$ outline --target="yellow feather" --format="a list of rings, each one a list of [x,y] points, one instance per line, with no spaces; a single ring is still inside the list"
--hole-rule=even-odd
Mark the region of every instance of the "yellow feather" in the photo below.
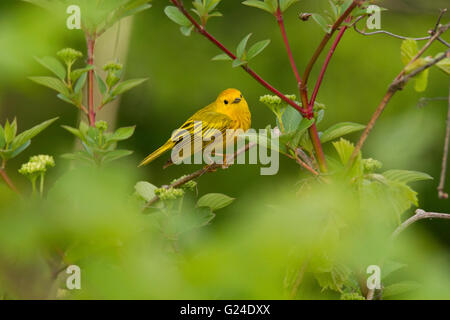
[[[224,134],[227,129],[240,129],[247,131],[251,125],[251,114],[249,110],[248,105],[241,92],[236,89],[228,89],[219,94],[214,102],[198,111],[183,124],[179,129],[174,132],[169,140],[162,146],[144,159],[139,166],[145,165],[151,162],[178,144],[177,140],[189,133],[193,139],[204,138],[210,134],[214,129],[220,131]],[[190,155],[183,155],[183,157],[187,157],[199,151],[192,148]],[[203,126],[196,126],[196,122],[201,122]],[[203,150],[207,145],[207,143],[203,143]],[[193,141],[192,138],[188,141]]]

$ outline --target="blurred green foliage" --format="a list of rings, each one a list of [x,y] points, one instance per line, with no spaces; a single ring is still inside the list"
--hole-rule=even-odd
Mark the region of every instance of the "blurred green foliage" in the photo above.
[[[50,181],[47,197],[23,201],[0,183],[0,298],[138,298],[277,299],[294,297],[306,299],[357,299],[361,297],[359,280],[365,282],[367,265],[380,265],[384,271],[385,298],[450,298],[448,224],[442,221],[424,222],[407,230],[393,243],[390,238],[400,215],[418,203],[429,211],[450,212],[448,201],[438,200],[435,189],[438,180],[413,185],[418,194],[404,181],[395,180],[404,173],[392,169],[423,171],[434,177],[439,175],[446,113],[445,102],[434,102],[423,108],[416,108],[420,97],[447,96],[449,79],[441,72],[430,71],[427,91],[420,95],[410,84],[393,99],[365,146],[364,156],[381,160],[385,171],[382,177],[373,172],[380,167],[375,160],[359,158],[352,170],[353,177],[371,176],[358,182],[373,196],[359,197],[346,179],[338,179],[330,184],[299,183],[298,165],[284,158],[278,176],[260,176],[258,166],[237,166],[203,176],[196,192],[183,193],[183,202],[176,207],[178,220],[166,219],[173,211],[169,200],[158,214],[142,215],[142,200],[132,195],[136,181],[147,180],[160,186],[194,169],[184,166],[161,170],[163,159],[142,170],[134,168],[140,158],[166,140],[173,128],[226,87],[236,87],[243,92],[251,107],[254,129],[277,124],[270,111],[258,99],[267,92],[243,72],[228,65],[211,62],[211,58],[219,53],[216,48],[196,34],[185,38],[163,12],[168,2],[154,1],[153,8],[135,17],[129,58],[123,71],[129,77],[149,77],[149,81],[123,97],[117,123],[122,126],[136,125],[136,134],[126,143],[126,148],[137,151],[137,157],[96,170],[57,159],[58,167],[45,177]],[[54,14],[20,1],[8,1],[0,3],[0,115],[2,119],[17,117],[23,129],[58,115],[62,123],[78,128],[76,108],[67,108],[51,94],[26,79],[43,71],[32,57],[51,55],[63,47],[84,48],[84,33],[65,29],[65,12]],[[339,122],[340,135],[358,131],[357,123],[366,123],[392,79],[403,66],[400,56],[400,41],[382,36],[364,37],[349,30],[345,36],[331,63],[318,99],[328,107],[319,128],[322,132]],[[208,21],[208,29],[228,46],[233,46],[251,31],[256,39],[271,39],[270,44],[251,66],[283,92],[296,92],[296,84],[274,19],[264,12],[229,1],[222,1],[220,7],[223,17]],[[303,68],[324,31],[311,21],[300,21],[297,16],[299,12],[320,12],[327,6],[326,1],[306,0],[292,6],[285,16],[287,30],[299,67]],[[54,125],[17,158],[8,171],[21,188],[28,182],[16,172],[20,164],[37,152],[59,155],[73,151],[73,138]],[[382,28],[400,34],[422,37],[435,24],[438,3],[433,10],[417,12],[392,11],[382,12]],[[194,217],[204,213],[198,195],[221,192],[237,199],[218,212],[213,224],[178,234],[175,248],[173,238],[161,230],[161,222],[168,228],[189,225]],[[82,271],[82,291],[63,291],[66,274],[60,269],[69,264],[78,264]],[[348,157],[351,143],[341,140],[325,147],[338,171]],[[429,52],[432,57],[443,49],[436,44]],[[394,194],[404,202],[385,201]],[[211,206],[203,217],[207,221],[213,211]],[[302,283],[295,291],[300,274]]]

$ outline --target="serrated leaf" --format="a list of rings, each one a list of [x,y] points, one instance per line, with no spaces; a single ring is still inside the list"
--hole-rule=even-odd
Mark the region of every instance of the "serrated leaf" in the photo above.
[[[124,81],[118,84],[111,92],[112,96],[117,96],[124,93],[125,92],[130,90],[148,80],[149,79],[146,78],[142,79],[133,79]]]
[[[365,126],[360,124],[349,122],[344,122],[333,125],[326,130],[325,130],[320,138],[321,142],[324,143],[338,138],[344,135],[345,135],[365,129]]]
[[[115,151],[111,151],[105,154],[102,160],[103,163],[108,163],[130,155],[134,152],[133,151],[127,150],[113,150]]]
[[[18,148],[33,138],[44,130],[59,118],[60,117],[57,117],[43,122],[21,133],[15,137],[15,138],[12,143],[12,149],[14,149]]]
[[[165,13],[169,19],[182,26],[189,26],[192,24],[191,23],[177,7],[173,6],[167,6],[164,10]]]
[[[326,20],[322,15],[314,13],[312,16],[313,20],[327,33],[330,33],[331,29],[331,28]]]
[[[333,146],[334,146],[338,154],[342,164],[347,164],[347,163],[350,158],[350,157],[354,150],[354,145],[348,141],[344,139],[341,138],[339,141],[333,142]]]
[[[415,290],[419,289],[421,286],[418,282],[412,281],[405,281],[398,283],[394,284],[384,287],[383,292],[383,296],[384,298],[398,295],[406,293]]]
[[[400,170],[389,170],[381,174],[389,180],[394,181],[405,183],[409,183],[419,181],[429,180],[433,180],[433,177],[425,173],[416,171]]]
[[[247,60],[249,61],[255,57],[259,54],[269,45],[271,41],[269,40],[265,40],[258,42],[251,47],[248,51],[247,56]]]
[[[249,0],[242,2],[242,4],[264,10],[265,11],[274,15],[275,11],[268,3],[262,1],[254,0]]]
[[[217,193],[210,193],[203,196],[198,200],[197,205],[199,207],[208,207],[213,211],[223,208],[231,204],[235,199],[223,194]]]
[[[157,187],[150,183],[145,181],[139,181],[135,186],[136,193],[145,200],[148,201],[152,200],[155,196],[155,191]]]
[[[245,60],[244,53],[245,55],[245,51],[247,44],[247,43],[252,34],[252,32],[242,39],[238,45],[237,50],[237,57],[241,60]]]
[[[232,61],[233,59],[226,54],[225,53],[221,53],[223,54],[220,54],[212,58],[213,61]]]
[[[52,77],[29,77],[29,79],[41,85],[45,86],[58,92],[66,96],[70,95],[68,90],[66,86],[60,79]]]
[[[60,80],[64,80],[66,77],[66,73],[67,75],[66,69],[62,63],[54,57],[47,56],[42,58],[35,57],[36,61],[56,75]]]
[[[128,139],[133,135],[135,130],[135,126],[132,126],[128,127],[123,127],[116,130],[108,139],[108,141],[120,141]]]

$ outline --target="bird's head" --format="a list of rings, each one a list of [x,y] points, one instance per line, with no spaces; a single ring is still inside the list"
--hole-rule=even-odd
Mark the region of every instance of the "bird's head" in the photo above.
[[[230,110],[242,108],[248,108],[248,107],[247,103],[242,94],[239,90],[235,89],[227,89],[222,92],[221,92],[216,100],[216,105],[217,105],[223,110]]]

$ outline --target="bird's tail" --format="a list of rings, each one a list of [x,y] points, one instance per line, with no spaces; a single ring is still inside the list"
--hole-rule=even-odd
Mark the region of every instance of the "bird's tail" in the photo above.
[[[139,167],[146,165],[154,160],[173,147],[173,143],[170,141],[169,141],[158,149],[146,157],[139,165]]]

